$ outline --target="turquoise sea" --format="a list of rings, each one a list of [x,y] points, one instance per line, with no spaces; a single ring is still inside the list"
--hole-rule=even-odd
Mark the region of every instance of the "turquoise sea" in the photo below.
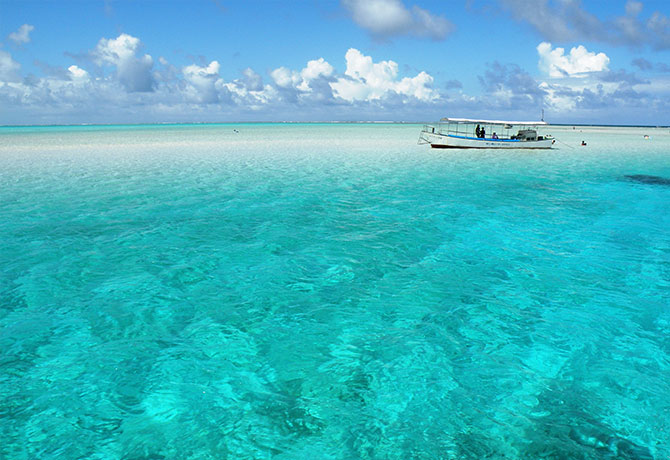
[[[416,144],[421,124],[225,124],[0,128],[0,459],[670,459],[670,128],[551,127],[546,131],[560,140],[552,151],[434,150]]]

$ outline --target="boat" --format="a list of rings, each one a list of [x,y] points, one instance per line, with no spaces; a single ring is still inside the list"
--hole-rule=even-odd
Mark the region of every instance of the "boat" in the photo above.
[[[424,125],[419,137],[418,145],[430,144],[432,148],[471,148],[492,149],[496,148],[515,149],[550,149],[556,140],[551,135],[538,135],[538,128],[549,125],[544,121],[511,121],[489,120],[457,118],[443,118],[437,125]]]

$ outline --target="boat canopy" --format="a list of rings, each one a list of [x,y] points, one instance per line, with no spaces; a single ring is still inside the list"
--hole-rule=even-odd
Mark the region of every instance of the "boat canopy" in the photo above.
[[[523,125],[528,126],[534,126],[547,125],[546,121],[512,121],[490,120],[473,119],[457,118],[443,118],[439,121],[443,122],[454,123],[473,123],[495,125],[508,125],[519,126]]]

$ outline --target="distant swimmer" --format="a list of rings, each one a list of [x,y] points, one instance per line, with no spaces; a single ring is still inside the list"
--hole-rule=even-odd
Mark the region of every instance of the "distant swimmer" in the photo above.
[[[581,146],[585,146],[588,144],[583,140],[582,139]]]
[[[644,135],[644,139],[648,140],[649,139],[650,139],[649,135]]]

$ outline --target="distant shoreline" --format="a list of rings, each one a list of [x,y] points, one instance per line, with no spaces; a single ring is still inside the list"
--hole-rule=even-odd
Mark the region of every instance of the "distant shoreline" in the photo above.
[[[389,125],[393,124],[408,125],[435,124],[435,121],[383,121],[378,121],[238,121],[216,122],[176,122],[132,123],[95,123],[61,124],[34,124],[0,125],[0,129],[7,128],[38,128],[79,127],[84,128],[89,127],[93,128],[100,127],[132,127],[155,126],[189,126],[212,125],[243,125],[266,124],[271,125],[294,124],[344,124],[385,124]],[[641,128],[664,129],[670,128],[670,125],[628,125],[606,124],[584,124],[548,123],[548,126],[573,127],[593,127],[616,128]]]

